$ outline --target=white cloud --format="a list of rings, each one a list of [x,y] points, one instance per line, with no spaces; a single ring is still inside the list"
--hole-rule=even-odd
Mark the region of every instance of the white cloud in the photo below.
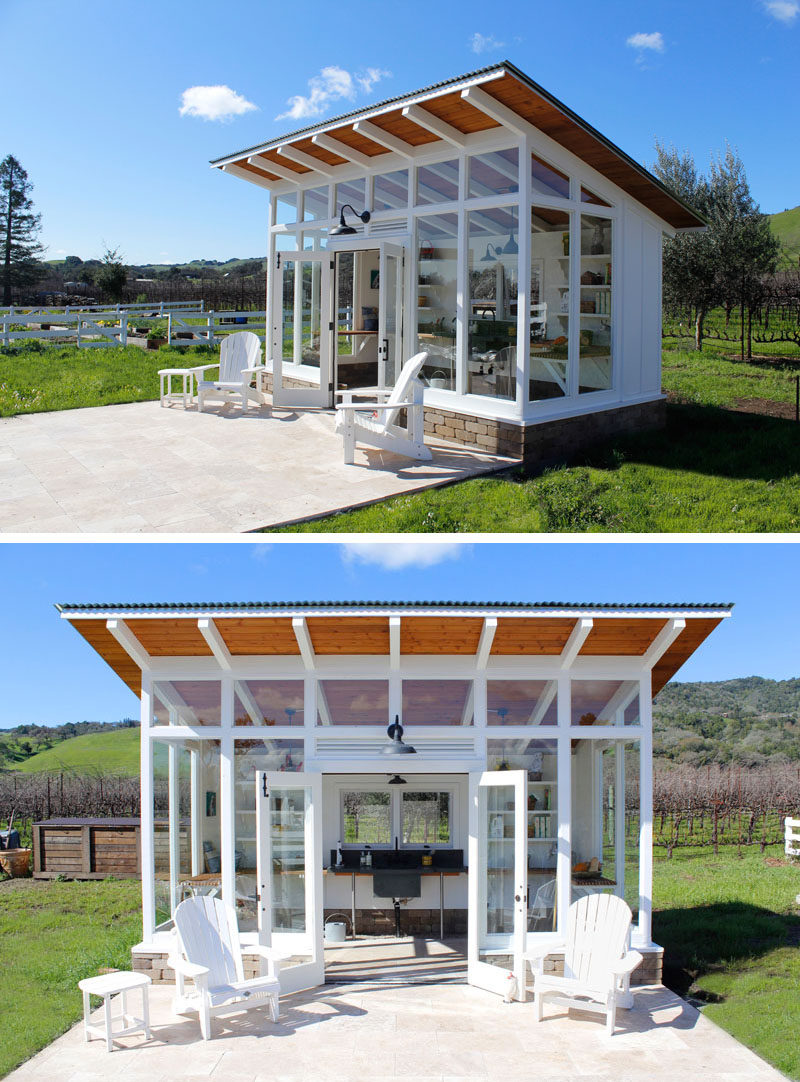
[[[272,543],[261,543],[253,546],[251,553],[252,558],[257,561],[261,562],[265,562],[273,547]]]
[[[309,95],[294,95],[287,100],[288,110],[275,117],[276,121],[288,118],[297,120],[324,115],[332,101],[344,99],[353,100],[359,92],[369,93],[376,84],[384,78],[390,78],[392,73],[376,67],[370,67],[359,73],[352,73],[333,64],[323,68],[319,74],[308,80]]]
[[[348,563],[374,564],[388,570],[400,570],[410,567],[427,568],[447,560],[459,559],[466,547],[463,543],[420,543],[366,542],[364,543],[349,543],[342,546],[342,558]]]
[[[505,46],[504,42],[498,40],[491,35],[483,35],[477,32],[473,34],[470,44],[472,51],[477,54],[493,51],[497,51]]]
[[[767,13],[776,19],[787,24],[793,22],[800,12],[800,4],[795,0],[765,0],[764,6]]]
[[[194,86],[182,91],[179,115],[197,117],[205,120],[226,121],[234,117],[259,108],[226,85],[215,86]]]
[[[665,46],[664,40],[661,32],[646,33],[640,32],[628,37],[626,44],[640,52],[646,50],[657,52],[664,52]]]

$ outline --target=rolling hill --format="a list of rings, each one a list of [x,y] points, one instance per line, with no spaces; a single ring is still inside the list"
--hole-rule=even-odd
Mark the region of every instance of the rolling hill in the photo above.
[[[781,261],[781,266],[788,265],[797,267],[800,259],[800,206],[791,209],[787,209],[779,213],[769,215],[771,229],[781,242],[784,257]]]
[[[35,754],[15,766],[17,770],[27,773],[52,773],[69,772],[77,774],[109,774],[131,776],[139,776],[139,728],[125,728],[76,736]],[[155,751],[156,774],[167,775],[167,750],[165,745],[157,744]]]

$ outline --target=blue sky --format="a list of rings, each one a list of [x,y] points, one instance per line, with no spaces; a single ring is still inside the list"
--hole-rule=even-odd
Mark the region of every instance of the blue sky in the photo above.
[[[550,4],[511,0],[497,6],[471,0],[435,4],[411,0],[402,5],[241,0],[177,2],[173,0],[0,0],[4,41],[17,44],[3,52],[0,81],[3,116],[0,157],[13,152],[29,172],[50,258],[101,256],[104,244],[120,247],[129,263],[260,256],[266,249],[266,192],[207,168],[208,160],[339,113],[508,58],[637,159],[652,163],[654,138],[691,150],[702,167],[728,140],[742,154],[755,196],[768,213],[799,204],[800,145],[794,137],[800,76],[800,0],[657,0],[646,5],[630,0]],[[226,102],[240,111],[227,120],[201,118]],[[236,96],[205,93],[183,94],[195,88],[226,87]]]
[[[505,600],[582,602],[736,602],[733,617],[716,630],[678,675],[681,680],[711,680],[750,675],[783,678],[800,676],[796,619],[798,607],[797,544],[767,543],[465,543],[369,542],[348,544],[292,541],[264,545],[247,542],[220,544],[9,544],[2,547],[4,570],[0,610],[0,729],[26,721],[55,725],[63,721],[114,720],[137,713],[137,701],[87,644],[53,609],[54,602],[373,600]]]

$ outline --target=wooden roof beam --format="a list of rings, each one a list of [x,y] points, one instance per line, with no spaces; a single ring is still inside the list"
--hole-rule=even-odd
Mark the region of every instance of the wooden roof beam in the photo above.
[[[312,136],[311,142],[323,149],[342,158],[349,162],[368,168],[373,164],[373,159],[369,156],[328,135],[320,134]]]
[[[581,618],[576,623],[560,655],[559,663],[562,670],[570,669],[593,627],[594,621],[590,618]]]
[[[476,654],[476,667],[479,671],[486,669],[491,652],[492,646],[498,625],[497,618],[492,617],[484,619],[480,638]]]
[[[247,158],[248,164],[273,173],[281,179],[291,181],[295,183],[305,183],[314,179],[309,173],[300,173],[287,167],[277,164],[270,160],[259,155],[255,155]]]
[[[395,136],[385,131],[369,121],[357,121],[353,126],[353,131],[367,138],[373,142],[409,160],[413,160],[417,156],[413,147],[409,144]]]
[[[313,671],[316,666],[316,658],[314,649],[305,617],[292,617],[292,626],[304,665],[307,671]]]
[[[440,139],[462,150],[466,144],[466,135],[450,124],[442,120],[419,105],[408,105],[402,111],[402,115],[416,124],[435,135]]]
[[[329,165],[314,157],[291,146],[277,148],[277,154],[288,159],[315,171],[327,177],[333,176],[336,168]]]
[[[109,619],[106,623],[106,628],[116,640],[126,653],[142,671],[152,669],[152,661],[151,657],[123,620]]]
[[[222,171],[238,178],[243,179],[266,189],[271,189],[278,181],[267,178],[233,164],[229,164],[220,167]]]
[[[506,127],[519,135],[526,135],[529,130],[529,126],[519,115],[477,86],[473,86],[461,91],[461,98],[469,104],[497,122],[501,126]]]
[[[232,670],[232,657],[213,619],[203,618],[197,620],[198,629],[211,650],[221,669],[228,672]]]
[[[643,663],[646,668],[652,669],[666,652],[686,627],[686,619],[676,618],[667,621],[666,625],[656,637],[643,657]]]

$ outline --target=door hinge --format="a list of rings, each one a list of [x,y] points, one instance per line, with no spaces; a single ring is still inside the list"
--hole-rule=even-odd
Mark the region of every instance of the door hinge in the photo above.
[[[267,779],[267,775],[265,771],[262,775],[262,791],[265,798],[269,796],[268,784]]]
[[[332,258],[329,265],[331,270],[334,270],[335,266],[335,263],[333,259]]]
[[[276,268],[280,270],[281,262],[281,256],[279,251],[277,254],[276,252]]]
[[[331,331],[331,333],[334,329],[334,325],[333,321],[330,321],[329,324],[329,331]]]

